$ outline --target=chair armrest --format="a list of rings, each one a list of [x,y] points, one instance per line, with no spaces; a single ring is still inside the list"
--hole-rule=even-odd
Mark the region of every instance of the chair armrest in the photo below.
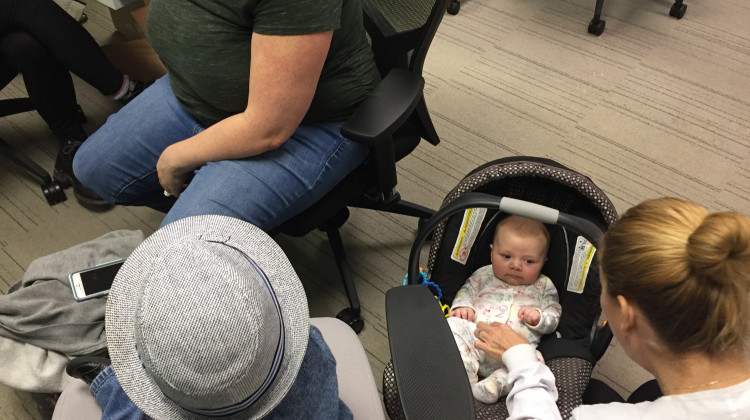
[[[342,134],[352,140],[370,145],[378,143],[390,137],[406,120],[411,115],[422,95],[425,81],[421,76],[402,69],[396,68],[389,72],[344,124],[341,130]]]
[[[388,290],[386,294],[386,312],[388,333],[393,367],[401,401],[407,419],[433,419],[437,418],[458,419],[475,418],[475,411],[472,393],[458,350],[443,312],[429,289],[422,285],[408,285]]]

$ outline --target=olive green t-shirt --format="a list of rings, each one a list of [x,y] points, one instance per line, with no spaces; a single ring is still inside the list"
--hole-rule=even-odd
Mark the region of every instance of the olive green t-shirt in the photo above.
[[[149,7],[147,30],[149,41],[168,69],[175,96],[191,115],[207,126],[244,110],[247,106],[251,52],[251,37],[253,32],[266,35],[298,35],[334,30],[331,45],[309,110],[304,118],[305,122],[343,121],[351,114],[361,100],[372,90],[379,78],[363,26],[360,0],[151,0]]]

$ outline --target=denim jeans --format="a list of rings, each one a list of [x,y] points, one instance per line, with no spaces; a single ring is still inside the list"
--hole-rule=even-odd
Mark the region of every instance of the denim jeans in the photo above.
[[[297,419],[308,418],[318,420],[351,420],[353,416],[350,410],[338,396],[338,386],[336,372],[336,362],[318,329],[311,326],[307,349],[296,379],[289,391],[276,408],[263,419],[270,420]],[[102,420],[140,420],[148,417],[129,399],[119,383],[111,366],[99,374],[92,383],[90,391],[102,408]]]
[[[364,160],[369,149],[340,135],[340,123],[302,124],[281,147],[259,155],[243,159],[211,162],[195,170],[187,188],[178,199],[164,196],[155,167],[160,155],[168,146],[201,132],[205,128],[182,108],[171,89],[169,75],[165,75],[115,114],[81,146],[75,157],[73,168],[78,179],[106,200],[114,204],[143,205],[168,213],[161,225],[189,216],[207,214],[227,215],[245,220],[267,231],[279,225],[316,202]]]
[[[129,399],[121,387],[112,367],[111,365],[96,376],[90,387],[90,391],[95,398],[98,404],[102,409],[102,419],[121,419],[140,420],[146,418],[145,414]]]

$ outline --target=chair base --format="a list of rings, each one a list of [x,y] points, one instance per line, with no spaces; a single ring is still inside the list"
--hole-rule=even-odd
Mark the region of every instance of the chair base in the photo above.
[[[51,177],[43,168],[26,156],[21,153],[4,140],[0,138],[0,152],[39,180],[43,195],[49,205],[53,205],[65,201],[67,198],[60,184]]]
[[[358,334],[362,329],[364,325],[364,321],[360,315],[360,311],[352,308],[345,308],[339,312],[335,317],[348,325],[354,332]]]
[[[320,229],[325,232],[327,236],[350,306],[339,312],[336,317],[347,324],[358,334],[364,326],[364,321],[361,315],[361,309],[351,268],[348,261],[342,239],[339,230],[348,219],[349,213],[348,208],[344,208],[328,220],[329,221]],[[369,208],[408,216],[419,217],[419,227],[435,212],[431,209],[408,201],[398,200],[395,204],[385,209],[363,205],[362,208]]]
[[[601,35],[603,33],[605,26],[605,21],[597,18],[595,16],[590,22],[588,28],[588,33],[593,34],[597,36]]]
[[[41,187],[44,196],[48,204],[51,206],[56,204],[67,200],[67,197],[59,183],[53,180],[49,182],[42,184]]]
[[[588,33],[598,36],[603,33],[605,26],[605,21],[600,19],[604,0],[597,0],[595,8],[595,14],[588,26]],[[681,19],[684,15],[688,5],[683,4],[683,0],[675,0],[674,4],[670,7],[669,15],[677,19]]]
[[[687,7],[687,5],[683,4],[682,0],[677,0],[672,6],[670,10],[669,15],[678,19],[681,19],[684,15],[686,11]]]

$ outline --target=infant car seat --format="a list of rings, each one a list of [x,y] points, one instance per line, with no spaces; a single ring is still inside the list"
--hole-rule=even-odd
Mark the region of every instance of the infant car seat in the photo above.
[[[510,213],[544,221],[551,232],[548,260],[542,270],[555,283],[563,310],[557,331],[544,337],[538,347],[555,376],[559,395],[557,403],[563,418],[568,418],[572,409],[580,404],[594,365],[604,353],[612,337],[609,327],[598,325],[601,310],[599,300],[601,290],[595,246],[599,236],[618,218],[612,202],[589,178],[548,159],[529,157],[511,157],[492,161],[473,170],[447,195],[440,210],[422,226],[412,249],[409,265],[409,284],[421,283],[418,271],[420,252],[429,233],[433,235],[426,272],[430,281],[440,289],[430,286],[434,295],[440,295],[441,304],[450,304],[458,290],[476,269],[490,263],[490,248],[496,223]],[[399,392],[399,387],[421,388],[429,384],[421,393],[420,409],[436,410],[443,413],[460,405],[462,399],[472,400],[467,378],[446,321],[438,320],[434,331],[426,331],[434,326],[414,325],[414,318],[424,322],[421,304],[416,310],[406,296],[412,294],[405,289],[425,286],[408,286],[388,290],[386,308],[392,359],[384,371],[383,393],[385,406],[391,419],[421,418],[404,411],[404,401],[412,397]],[[489,405],[473,401],[477,419],[497,419],[509,416],[503,399]],[[461,383],[456,401],[430,399],[430,395],[442,395],[437,388],[444,384],[456,390],[456,383]],[[448,347],[449,359],[457,362],[458,366],[438,367],[424,364],[441,358],[442,347]],[[426,366],[437,372],[422,385],[417,385]],[[402,354],[414,354],[416,359],[410,359]],[[445,395],[457,394],[452,390]]]

